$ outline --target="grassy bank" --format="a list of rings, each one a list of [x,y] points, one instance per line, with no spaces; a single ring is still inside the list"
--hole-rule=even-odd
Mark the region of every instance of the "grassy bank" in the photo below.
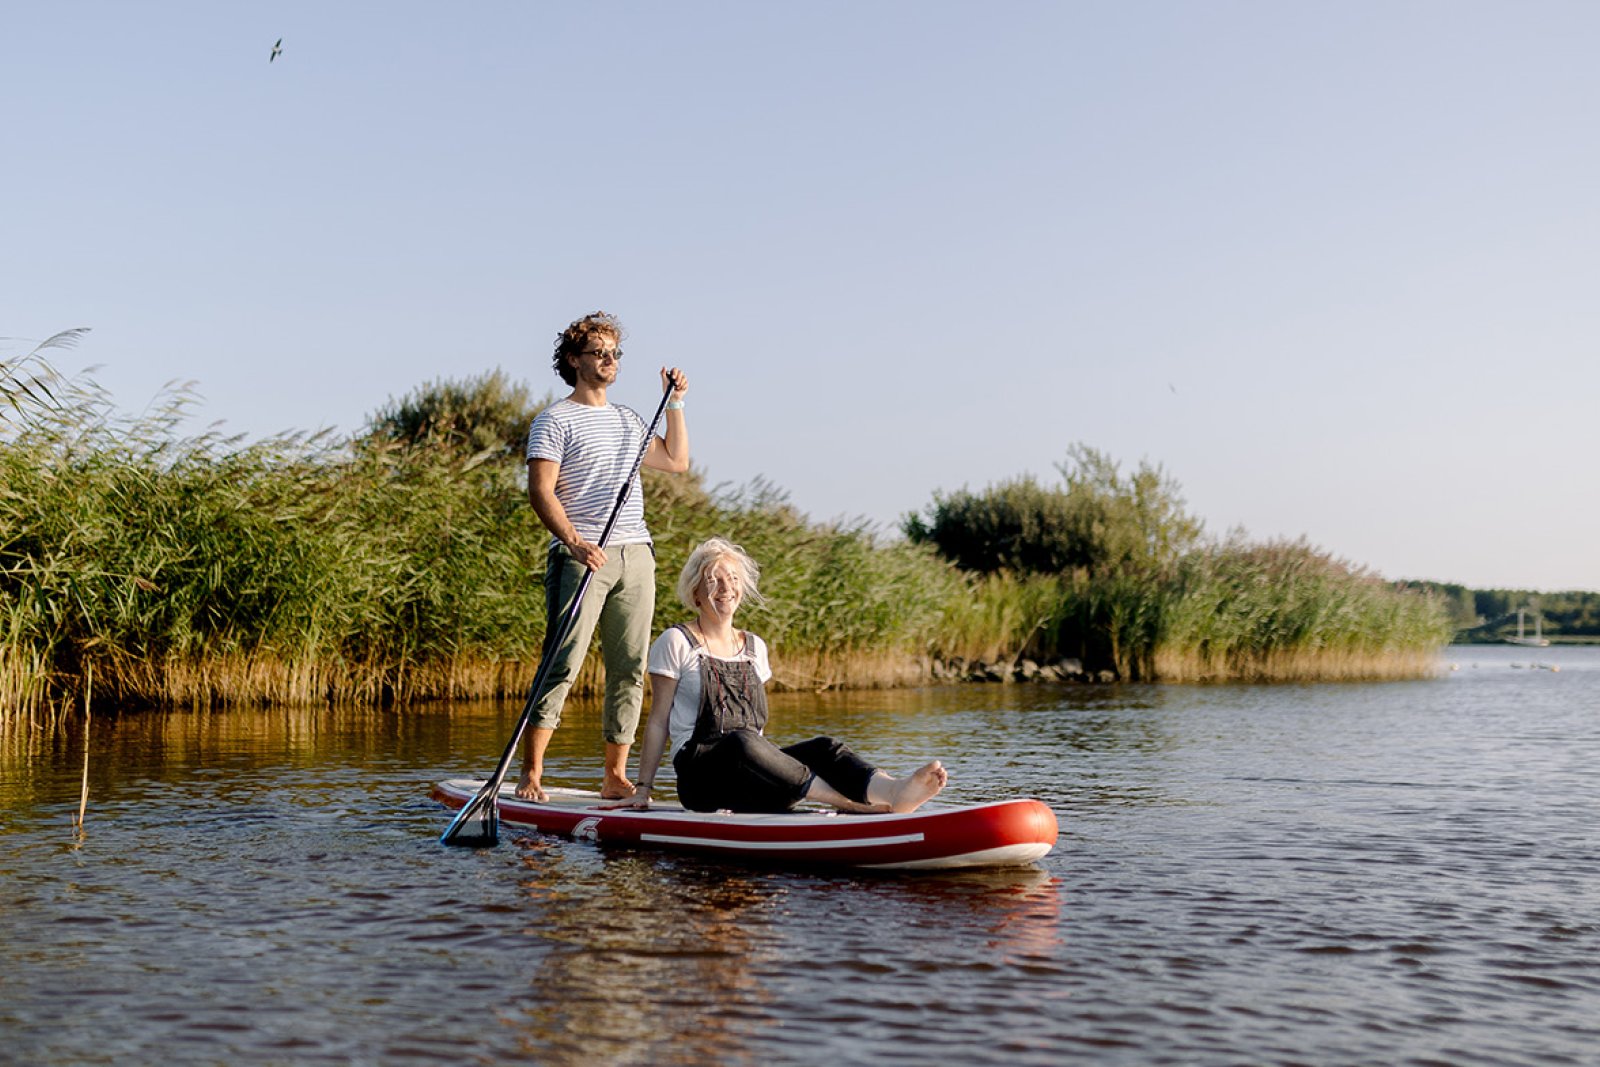
[[[522,463],[513,448],[419,433],[402,439],[376,431],[348,440],[292,435],[257,441],[179,433],[187,398],[179,393],[149,416],[123,419],[91,384],[56,382],[51,400],[13,417],[0,434],[0,709],[10,712],[62,703],[77,693],[91,664],[96,701],[127,706],[342,702],[385,703],[434,698],[521,694],[536,671],[544,620],[542,581],[546,535],[524,500]],[[779,684],[797,690],[926,682],[935,661],[1073,657],[1122,677],[1174,679],[1366,677],[1414,674],[1442,641],[1436,602],[1406,594],[1301,545],[1194,545],[1165,565],[1067,566],[1053,574],[963,570],[926,543],[885,537],[862,525],[812,523],[770,485],[710,492],[699,478],[647,475],[646,490],[659,554],[657,631],[684,616],[671,588],[691,546],[714,533],[732,538],[762,562],[768,603],[745,620],[770,640]]]
[[[1152,659],[1155,676],[1172,681],[1300,681],[1417,677],[1437,670],[1438,654],[1453,632],[1438,599],[1404,592],[1375,576],[1302,542],[1246,543],[1236,540],[1188,554],[1181,563],[1170,610],[1164,615]]]
[[[1144,462],[1131,473],[1091,447],[1074,445],[1058,468],[1062,480],[1050,486],[1025,476],[976,492],[937,494],[927,512],[907,519],[906,534],[981,577],[970,625],[946,627],[945,638],[990,644],[990,656],[1014,649],[1041,659],[1063,656],[1078,659],[1092,672],[1108,669],[1121,679],[1186,682],[1335,680],[1415,677],[1432,673],[1451,631],[1442,597],[1397,586],[1304,542],[1250,542],[1241,533],[1210,540],[1186,509],[1178,486],[1159,469]]]

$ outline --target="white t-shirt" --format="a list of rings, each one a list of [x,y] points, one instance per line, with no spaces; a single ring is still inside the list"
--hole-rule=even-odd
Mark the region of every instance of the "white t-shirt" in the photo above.
[[[673,626],[659,636],[650,648],[647,663],[647,673],[677,679],[677,686],[670,714],[668,727],[671,743],[668,758],[673,757],[692,736],[699,711],[702,691],[701,658],[710,655],[703,646],[695,647],[680,628]],[[761,637],[745,631],[745,643],[739,654],[729,659],[714,657],[721,662],[748,661],[754,663],[757,675],[763,685],[772,678],[767,647]]]
[[[621,486],[642,449],[647,426],[635,411],[613,403],[594,407],[563,399],[547,406],[531,421],[525,458],[549,460],[560,465],[554,492],[575,529],[586,541],[597,542],[616,502]],[[643,489],[637,474],[611,537],[610,545],[649,543],[651,539],[645,522]]]

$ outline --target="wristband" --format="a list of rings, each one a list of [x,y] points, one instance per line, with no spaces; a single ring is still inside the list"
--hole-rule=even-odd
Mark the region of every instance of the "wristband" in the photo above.
[[[679,400],[667,402],[666,407],[667,410],[672,411],[682,410],[685,406],[683,401]]]

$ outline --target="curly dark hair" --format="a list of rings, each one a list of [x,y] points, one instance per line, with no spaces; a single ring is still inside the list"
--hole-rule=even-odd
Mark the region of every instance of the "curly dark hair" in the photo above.
[[[614,316],[603,311],[596,311],[573,322],[558,335],[552,361],[553,369],[568,386],[576,385],[576,372],[573,361],[583,352],[592,338],[599,337],[610,338],[620,346],[623,336],[623,331],[620,321]]]

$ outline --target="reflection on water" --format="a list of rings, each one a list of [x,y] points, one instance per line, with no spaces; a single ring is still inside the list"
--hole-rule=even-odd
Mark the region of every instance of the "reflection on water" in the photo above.
[[[593,849],[587,872],[549,863],[549,844],[522,837],[526,876],[522,884],[539,922],[526,932],[550,943],[552,949],[529,979],[525,1006],[515,1010],[512,1025],[523,1032],[525,1052],[543,1062],[589,1063],[600,1050],[613,1050],[638,1063],[716,1063],[754,1058],[748,1038],[773,1024],[762,1008],[771,996],[755,976],[776,952],[771,913],[783,906],[784,887],[739,872],[715,868],[661,868],[643,856],[606,857]]]
[[[1045,967],[1059,947],[1059,881],[1041,869],[953,872],[916,877],[763,871],[689,858],[608,852],[532,836],[514,837],[523,873],[519,883],[530,921],[520,932],[541,944],[538,963],[516,977],[515,1006],[501,1013],[523,1052],[541,1062],[725,1063],[769,1060],[772,1042],[782,1047],[796,1038],[773,1031],[807,1021],[802,1031],[817,1060],[833,1032],[847,1033],[862,1018],[887,1032],[903,1026],[906,1040],[918,1038],[926,1008],[916,992],[933,973],[954,984],[965,971],[991,976],[1007,967]],[[925,941],[953,928],[969,931],[966,947],[929,953]],[[841,994],[819,1001],[811,986],[819,982]],[[854,1053],[843,1047],[833,1053],[851,1061]]]
[[[831,732],[892,770],[945,759],[955,801],[1033,794],[1056,808],[1063,833],[1056,851],[1031,868],[905,876],[763,869],[508,832],[500,848],[476,852],[436,844],[447,817],[425,794],[435,779],[490,770],[519,707],[486,703],[400,712],[358,709],[97,716],[89,729],[90,806],[82,841],[71,832],[86,744],[82,723],[0,729],[0,1032],[16,1062],[345,1063],[530,1061],[544,1063],[871,1062],[1052,1063],[1585,1063],[1600,1036],[1593,1007],[1600,1001],[1600,650],[1537,649],[1561,670],[1529,670],[1527,649],[1453,650],[1458,669],[1424,683],[1274,687],[982,687],[776,697],[773,730],[780,741]],[[552,782],[593,787],[599,772],[598,711],[574,707],[551,749]]]
[[[561,845],[537,838],[519,838],[526,876],[521,884],[537,921],[523,932],[548,946],[539,965],[518,979],[527,985],[522,1005],[505,1013],[524,1051],[543,1062],[584,1063],[601,1059],[643,1063],[749,1062],[771,1060],[770,1049],[802,1041],[805,1062],[859,1057],[851,1042],[835,1040],[863,1024],[908,1042],[925,1039],[929,978],[968,1000],[961,1011],[971,1013],[981,985],[1008,970],[1059,973],[1050,961],[1061,945],[1059,881],[1038,868],[948,873],[917,877],[769,873],[686,859],[585,851],[581,862],[550,857]],[[1022,1008],[1008,993],[977,1007],[989,1020]],[[961,944],[935,949],[928,942],[953,929],[966,931]],[[818,998],[817,985],[834,994]]]

